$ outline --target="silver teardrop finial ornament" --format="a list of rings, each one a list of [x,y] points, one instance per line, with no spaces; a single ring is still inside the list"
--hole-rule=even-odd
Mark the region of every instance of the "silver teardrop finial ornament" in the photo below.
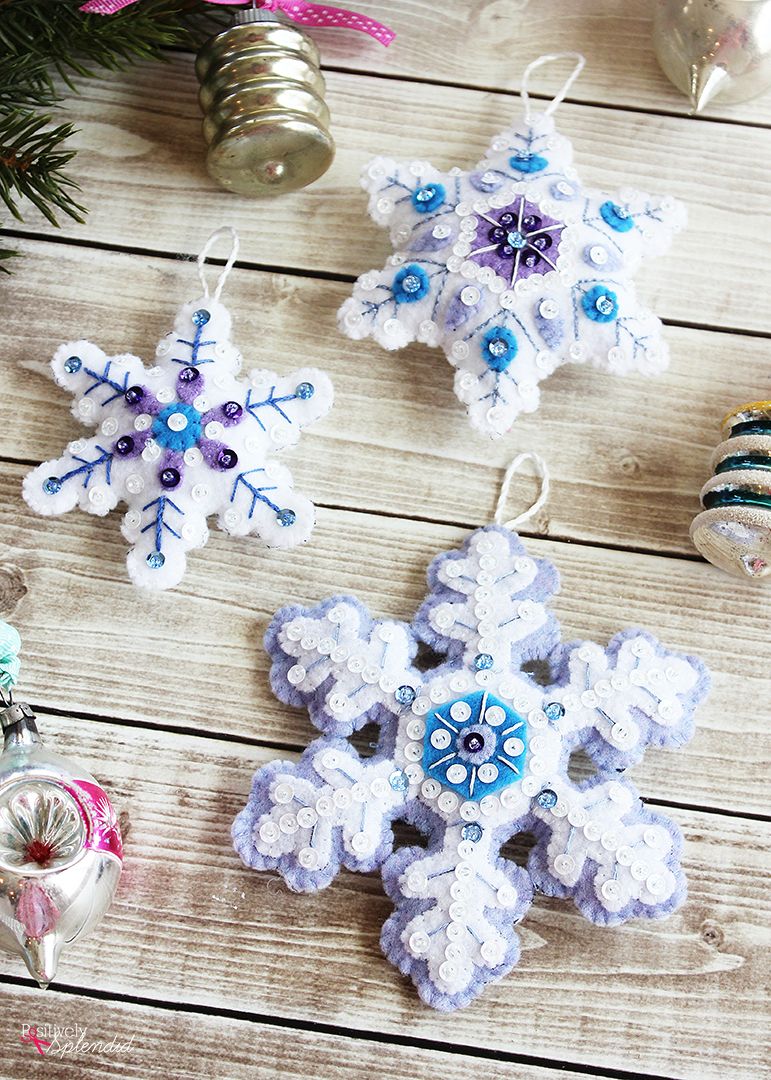
[[[330,115],[324,97],[325,89],[318,50],[309,36],[271,11],[254,8],[237,11],[233,25],[211,38],[200,50],[195,66],[200,85],[199,99],[204,115],[203,133],[208,144],[207,167],[210,174],[227,191],[254,197],[278,194],[299,189],[315,181],[329,168],[334,156],[334,143],[329,131]]]
[[[88,772],[61,756],[47,750],[40,739],[31,708],[23,703],[14,704],[3,692],[0,707],[0,726],[3,732],[3,749],[0,755],[0,945],[22,957],[32,977],[44,988],[55,977],[61,950],[91,931],[110,906],[122,869],[122,840],[115,814],[107,795]]]
[[[657,0],[654,14],[653,43],[660,66],[672,83],[690,100],[692,113],[699,113],[713,100],[728,104],[747,100],[758,95],[771,86],[771,0]]]

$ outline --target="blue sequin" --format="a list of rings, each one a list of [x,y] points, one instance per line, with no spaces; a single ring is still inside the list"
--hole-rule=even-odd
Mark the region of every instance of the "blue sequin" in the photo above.
[[[154,551],[147,555],[146,560],[147,565],[152,569],[159,569],[163,567],[165,563],[165,556],[159,551]]]
[[[402,705],[409,705],[416,699],[416,690],[411,686],[405,684],[397,688],[394,694],[397,702]]]
[[[544,706],[543,711],[547,718],[552,722],[556,722],[562,718],[565,714],[565,708],[560,702],[550,702]]]
[[[409,786],[409,781],[405,773],[401,770],[397,770],[390,775],[389,780],[390,785],[394,790],[402,792],[407,790]]]
[[[444,203],[446,195],[445,187],[438,183],[432,183],[418,188],[412,193],[411,198],[414,209],[419,213],[427,213],[436,209]]]
[[[290,509],[280,509],[276,515],[276,519],[281,527],[288,527],[294,524],[296,520],[296,513]]]
[[[63,366],[65,371],[69,374],[73,374],[78,372],[82,366],[82,362],[80,358],[72,356],[65,361]]]
[[[182,452],[197,444],[201,434],[201,414],[191,405],[180,402],[174,402],[165,407],[155,418],[152,427],[152,435],[158,444],[169,450]],[[182,414],[188,423],[181,431],[174,430],[168,426],[168,421],[174,414]]]
[[[552,790],[547,788],[542,790],[535,798],[535,800],[540,807],[544,809],[550,809],[555,806],[558,800],[557,794]]]
[[[541,171],[548,166],[548,161],[540,155],[520,151],[512,156],[509,160],[509,164],[511,168],[517,171],[525,173],[533,173]]]
[[[57,494],[62,489],[62,481],[57,477],[52,476],[46,479],[43,484],[43,489],[46,494],[53,495]]]
[[[597,285],[586,292],[581,299],[582,306],[588,318],[595,322],[606,323],[615,320],[618,314],[618,301],[615,292],[602,285]]]
[[[626,209],[619,206],[611,201],[607,201],[600,206],[600,214],[604,221],[613,229],[618,232],[625,232],[629,231],[633,228],[634,224],[633,220]]]
[[[397,303],[410,303],[418,301],[428,294],[430,286],[428,275],[424,269],[416,264],[410,264],[400,269],[395,276],[392,287],[394,297]]]
[[[494,660],[491,654],[487,653],[478,653],[474,659],[474,667],[478,670],[490,670],[493,666]]]
[[[192,322],[197,326],[202,326],[209,322],[211,316],[209,311],[205,309],[197,309],[192,315]]]
[[[483,831],[480,825],[476,823],[467,823],[462,827],[461,834],[463,839],[476,843],[480,840],[483,834]]]
[[[315,392],[315,387],[310,382],[303,382],[298,385],[295,392],[297,397],[303,400],[306,400],[312,397]]]
[[[515,230],[508,233],[506,237],[506,241],[508,245],[516,250],[524,248],[527,244],[527,238],[520,232]]]
[[[501,372],[507,369],[517,354],[518,346],[516,338],[512,332],[505,327],[493,326],[485,333],[482,340],[482,356],[489,368],[494,371]]]

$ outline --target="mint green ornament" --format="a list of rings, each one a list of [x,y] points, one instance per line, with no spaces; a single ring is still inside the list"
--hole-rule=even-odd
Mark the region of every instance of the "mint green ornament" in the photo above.
[[[18,681],[20,666],[19,654],[21,647],[21,639],[17,630],[8,623],[0,621],[0,688],[6,691],[11,691]]]

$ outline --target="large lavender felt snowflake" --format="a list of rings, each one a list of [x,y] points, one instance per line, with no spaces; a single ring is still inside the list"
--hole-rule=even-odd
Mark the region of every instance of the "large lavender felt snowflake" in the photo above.
[[[389,227],[395,251],[382,271],[369,271],[357,279],[353,294],[339,310],[341,330],[355,340],[370,336],[387,349],[397,349],[415,340],[441,347],[456,370],[455,393],[468,410],[471,426],[494,438],[507,432],[519,414],[538,409],[539,383],[562,364],[588,362],[607,372],[656,374],[666,368],[668,356],[659,320],[637,301],[632,277],[643,258],[662,253],[685,220],[684,208],[669,197],[659,200],[629,189],[612,196],[582,187],[572,166],[572,143],[555,132],[552,116],[542,115],[495,136],[484,159],[469,172],[454,167],[444,174],[426,162],[399,163],[384,157],[375,158],[363,171],[362,186],[370,193],[369,212],[376,223]]]
[[[128,506],[121,531],[132,546],[127,558],[128,572],[137,585],[160,589],[177,585],[184,575],[187,550],[205,545],[208,537],[207,517],[217,513],[219,527],[234,536],[257,532],[269,546],[289,547],[308,539],[314,523],[314,507],[306,497],[293,491],[290,471],[269,456],[298,440],[301,428],[324,415],[333,403],[329,377],[315,368],[304,368],[287,375],[255,369],[248,379],[236,379],[242,356],[230,340],[231,316],[221,302],[205,295],[179,309],[173,329],[156,347],[157,365],[148,370],[131,354],[108,357],[98,346],[83,340],[66,343],[57,350],[51,365],[55,381],[74,395],[73,413],[83,424],[98,428],[97,435],[71,443],[63,457],[41,464],[24,479],[24,496],[33,509],[45,515],[60,514],[78,505],[90,513],[105,515],[122,499]]]
[[[232,826],[236,850],[249,867],[278,870],[293,891],[314,891],[329,884],[342,866],[359,871],[381,870],[384,886],[396,908],[381,932],[385,956],[414,980],[425,1002],[444,1011],[463,1006],[516,964],[520,950],[514,926],[530,907],[534,888],[550,896],[569,897],[591,922],[614,925],[633,917],[662,918],[684,901],[686,885],[679,863],[681,836],[675,822],[646,808],[622,770],[640,760],[646,746],[678,747],[693,734],[693,710],[708,688],[708,674],[699,660],[667,651],[648,633],[630,629],[616,636],[606,649],[591,643],[560,644],[558,626],[545,604],[558,587],[557,571],[549,562],[529,557],[515,534],[493,525],[474,532],[460,550],[438,555],[429,569],[429,594],[411,626],[396,621],[374,621],[356,598],[336,596],[314,608],[287,607],[276,614],[266,635],[274,694],[286,704],[305,707],[323,736],[309,746],[297,764],[279,760],[256,771],[248,801]],[[502,844],[524,830],[537,837],[525,870],[499,854]],[[381,729],[376,755],[364,759],[348,741],[353,732],[372,721]],[[427,836],[427,848],[413,846],[394,851],[394,820],[409,820]],[[570,755],[581,747],[593,759],[597,774],[582,784],[567,776]],[[423,673],[414,664],[419,641],[447,657],[442,665]],[[545,688],[522,670],[523,663],[546,659],[554,682]]]

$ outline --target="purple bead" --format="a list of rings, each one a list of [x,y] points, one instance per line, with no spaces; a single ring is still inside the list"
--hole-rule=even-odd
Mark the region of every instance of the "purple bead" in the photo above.
[[[228,419],[235,420],[239,419],[242,416],[243,410],[242,406],[236,401],[228,401],[222,405],[222,412]]]
[[[125,400],[130,405],[136,404],[144,398],[145,392],[143,387],[136,385],[127,389],[125,393]]]
[[[541,235],[534,238],[530,243],[539,250],[545,250],[549,248],[552,242],[550,237],[545,235]]]
[[[115,445],[115,449],[116,453],[122,456],[126,456],[132,452],[135,446],[135,441],[130,435],[124,435],[118,439]]]
[[[217,464],[221,469],[228,470],[236,466],[238,460],[238,456],[235,451],[229,448],[223,448],[217,455]]]
[[[500,216],[499,221],[500,225],[505,226],[509,226],[514,223],[516,219],[513,213],[505,212]]]
[[[179,373],[179,380],[184,383],[191,383],[200,378],[200,373],[196,367],[186,367]]]
[[[514,248],[507,244],[499,246],[497,250],[499,255],[504,258],[511,258],[514,256],[515,252]]]
[[[162,470],[159,477],[161,486],[166,489],[172,489],[177,487],[180,482],[181,478],[180,472],[171,466]]]
[[[523,220],[524,229],[531,230],[537,229],[541,223],[541,219],[537,216],[533,215],[526,215]]]
[[[480,732],[472,731],[463,738],[463,745],[465,750],[470,753],[476,753],[483,749],[484,745],[484,740]]]
[[[540,256],[534,253],[529,253],[523,260],[524,265],[529,268],[532,268],[536,266],[540,260]]]
[[[498,226],[489,229],[488,236],[491,241],[498,243],[506,239],[506,230]]]

